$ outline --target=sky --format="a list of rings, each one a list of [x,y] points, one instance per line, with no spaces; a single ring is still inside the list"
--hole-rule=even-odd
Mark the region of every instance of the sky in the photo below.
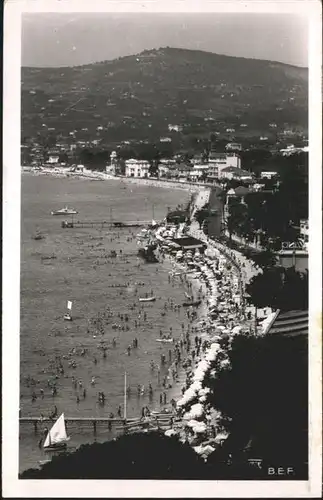
[[[128,13],[24,13],[22,17],[22,66],[46,67],[73,66],[91,63],[139,53],[144,50],[169,46],[179,48],[196,49],[227,55],[276,61],[299,66],[308,67],[308,29],[306,16],[299,14],[251,13]]]

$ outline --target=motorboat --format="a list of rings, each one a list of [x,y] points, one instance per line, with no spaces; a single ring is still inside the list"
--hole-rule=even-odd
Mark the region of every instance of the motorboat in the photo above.
[[[57,216],[64,215],[73,215],[78,213],[74,208],[70,208],[66,206],[64,208],[57,210],[51,211],[51,215],[59,215]]]
[[[142,302],[151,302],[156,300],[156,297],[152,296],[150,297],[143,297],[139,298],[139,301]]]
[[[156,340],[157,342],[166,343],[173,343],[174,341],[174,339],[172,338],[157,338]]]

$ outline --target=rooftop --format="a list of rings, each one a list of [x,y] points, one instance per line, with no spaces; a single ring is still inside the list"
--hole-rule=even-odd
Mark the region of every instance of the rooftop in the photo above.
[[[279,310],[274,320],[266,332],[271,335],[283,335],[291,337],[302,335],[308,336],[308,319],[308,310],[298,310],[294,311],[290,311],[282,313]]]

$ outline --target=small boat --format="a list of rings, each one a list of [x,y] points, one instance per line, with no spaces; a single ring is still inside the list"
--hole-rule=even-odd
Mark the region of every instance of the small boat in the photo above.
[[[32,237],[32,239],[37,240],[39,240],[44,239],[44,235],[39,231],[37,231]]]
[[[73,215],[78,213],[75,209],[71,208],[68,208],[67,206],[63,208],[58,210],[52,211],[51,210],[51,215]]]
[[[156,300],[156,297],[152,296],[150,297],[143,297],[139,298],[139,301],[142,302],[151,302]]]
[[[45,451],[55,451],[65,449],[67,446],[67,441],[71,438],[67,436],[65,424],[64,413],[63,412],[59,418],[56,421],[52,427],[49,431],[46,437],[43,447]]]
[[[157,342],[166,343],[171,343],[175,340],[172,338],[157,338],[156,340]]]
[[[199,300],[195,301],[183,302],[182,306],[183,305],[185,307],[189,307],[191,306],[196,307],[200,305],[201,304],[201,300]]]
[[[68,311],[64,316],[64,320],[68,321],[72,321],[71,310],[72,312],[72,303],[71,301],[67,301],[67,307]]]

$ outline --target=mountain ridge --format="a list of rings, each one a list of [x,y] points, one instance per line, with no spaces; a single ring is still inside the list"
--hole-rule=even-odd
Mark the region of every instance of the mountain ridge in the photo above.
[[[262,59],[240,56],[234,56],[230,55],[222,54],[215,52],[208,51],[195,49],[186,49],[179,47],[170,47],[166,46],[155,49],[146,49],[138,53],[122,56],[112,59],[106,59],[98,61],[95,61],[79,65],[51,66],[36,66],[22,65],[21,68],[28,69],[34,69],[43,70],[54,69],[81,68],[89,66],[110,63],[114,62],[114,61],[131,57],[137,57],[147,52],[151,52],[169,49],[172,50],[195,53],[210,54],[215,56],[228,58],[232,59],[247,60],[258,61],[278,65],[285,66],[297,69],[308,71],[308,67],[304,66],[300,66],[293,64],[267,59]]]
[[[228,126],[234,129],[245,123],[249,131],[255,133],[273,133],[268,128],[269,123],[274,122],[280,127],[297,126],[307,129],[308,71],[299,67],[263,60],[242,58],[215,54],[211,52],[166,47],[158,49],[145,50],[139,54],[81,66],[57,68],[22,68],[22,128],[24,134],[34,135],[42,129],[46,132],[46,127],[68,134],[74,130],[88,128],[88,137],[97,135],[97,126],[105,129],[99,135],[103,141],[117,141],[156,138],[169,134],[168,124],[179,124],[185,128],[184,134],[206,135],[216,130],[215,123],[221,130]]]

